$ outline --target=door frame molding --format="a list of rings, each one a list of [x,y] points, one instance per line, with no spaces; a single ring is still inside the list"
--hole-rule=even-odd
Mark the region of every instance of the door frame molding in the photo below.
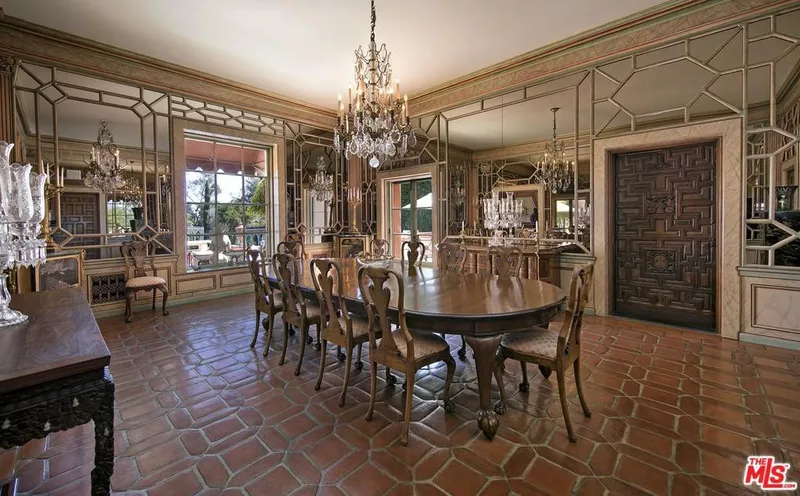
[[[592,241],[596,262],[594,288],[595,306],[597,315],[610,315],[613,307],[610,289],[613,282],[613,234],[612,225],[614,200],[613,195],[613,154],[626,152],[670,147],[683,144],[717,140],[717,188],[715,200],[718,218],[717,233],[716,276],[716,329],[721,336],[736,339],[741,328],[741,281],[737,269],[741,262],[743,233],[742,210],[742,192],[743,122],[740,117],[680,126],[654,131],[645,131],[593,141],[592,181],[594,186],[592,196]]]
[[[669,146],[653,146],[635,147],[630,149],[610,151],[608,160],[610,185],[616,185],[617,179],[616,162],[615,158],[620,155],[639,152],[652,152],[679,147],[715,143],[713,208],[715,217],[714,235],[715,250],[713,262],[714,266],[714,286],[713,290],[715,327],[713,332],[717,333],[719,329],[719,314],[721,306],[718,281],[722,262],[721,252],[716,246],[721,234],[720,230],[722,210],[720,206],[722,198],[718,180],[722,172],[721,138],[700,140],[694,139],[673,144]],[[608,282],[609,300],[610,307],[609,312],[614,312],[615,308],[617,274],[615,273],[617,240],[616,235],[616,208],[617,204],[616,191],[613,191],[612,196],[609,200],[608,233],[608,240],[611,274]],[[673,325],[656,320],[652,320],[655,324]],[[628,315],[620,315],[625,318],[635,318]]]

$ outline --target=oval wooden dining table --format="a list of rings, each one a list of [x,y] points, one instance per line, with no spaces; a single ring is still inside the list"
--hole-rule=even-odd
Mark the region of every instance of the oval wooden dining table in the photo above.
[[[393,260],[385,265],[401,274],[405,289],[404,305],[408,327],[413,331],[463,335],[474,352],[479,392],[478,426],[488,439],[493,439],[499,427],[499,421],[491,406],[491,387],[494,359],[504,333],[529,331],[534,326],[546,327],[558,311],[566,296],[561,288],[536,280],[471,273],[467,274],[445,273],[434,268],[410,266]],[[348,312],[366,315],[357,279],[359,264],[354,258],[338,259],[342,266],[342,288],[333,288],[341,292],[348,302]],[[316,296],[308,260],[303,260],[300,269],[299,284],[303,293],[316,302]],[[271,285],[277,287],[277,279],[271,264],[267,263],[262,271]],[[390,308],[397,310],[396,288],[393,288]]]

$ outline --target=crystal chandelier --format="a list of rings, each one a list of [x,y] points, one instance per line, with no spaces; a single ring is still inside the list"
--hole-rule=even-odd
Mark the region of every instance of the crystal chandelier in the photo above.
[[[391,83],[392,71],[389,53],[384,43],[378,50],[375,40],[376,14],[374,0],[371,0],[371,32],[370,41],[366,54],[360,46],[356,51],[355,74],[356,94],[354,103],[352,86],[348,90],[348,103],[346,109],[339,94],[338,99],[338,113],[337,124],[334,130],[334,147],[337,152],[345,151],[349,157],[369,158],[368,164],[374,168],[380,167],[382,163],[396,156],[401,156],[416,145],[416,138],[409,121],[407,95],[400,99],[399,79],[393,89]]]
[[[498,235],[498,231],[501,230],[521,227],[523,220],[523,201],[519,199],[515,200],[513,192],[506,192],[502,199],[497,191],[492,191],[491,197],[483,199],[484,227],[489,230],[493,231],[493,238],[489,241],[490,245],[497,245],[502,243]]]
[[[44,239],[40,238],[41,224],[45,217],[45,188],[46,174],[31,173],[32,165],[10,164],[9,155],[13,145],[0,141],[0,322],[0,327],[17,324],[27,320],[28,316],[9,308],[11,298],[7,288],[8,274],[4,271],[18,267],[31,267],[46,261],[46,244]]]
[[[564,143],[558,143],[556,132],[556,113],[560,108],[556,107],[549,110],[553,113],[553,134],[551,143],[546,144],[544,155],[535,163],[537,170],[540,183],[545,185],[552,193],[556,193],[568,190],[572,185],[574,161],[566,160]]]
[[[327,173],[327,166],[324,157],[320,156],[317,161],[316,168],[316,172],[314,176],[311,180],[312,193],[317,201],[326,203],[332,201],[333,197],[333,176]]]
[[[98,131],[97,142],[92,145],[91,158],[84,182],[86,186],[100,190],[104,193],[108,194],[118,189],[123,189],[126,185],[124,174],[124,166],[120,166],[119,152],[111,132],[108,127],[108,120],[102,119]]]

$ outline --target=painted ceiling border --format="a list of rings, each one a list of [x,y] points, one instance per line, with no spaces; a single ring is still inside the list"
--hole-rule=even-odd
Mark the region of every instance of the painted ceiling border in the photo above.
[[[335,123],[335,110],[317,106],[237,82],[87,39],[4,15],[0,8],[0,52],[34,63],[45,63],[67,70],[76,70],[87,75],[118,81],[137,84],[145,88],[172,93],[205,102],[222,104],[272,117],[323,128],[332,128]]]
[[[425,115],[450,109],[543,80],[583,69],[649,48],[656,47],[687,36],[719,27],[796,4],[795,0],[674,0],[602,26],[450,81],[411,96],[408,103],[414,115]]]

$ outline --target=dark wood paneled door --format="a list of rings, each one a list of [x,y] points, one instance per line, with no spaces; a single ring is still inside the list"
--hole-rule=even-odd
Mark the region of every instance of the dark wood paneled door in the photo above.
[[[707,330],[715,330],[716,238],[717,213],[715,206],[717,142],[707,142],[649,151],[617,154],[614,158],[615,204],[614,248],[614,313],[618,315]]]

